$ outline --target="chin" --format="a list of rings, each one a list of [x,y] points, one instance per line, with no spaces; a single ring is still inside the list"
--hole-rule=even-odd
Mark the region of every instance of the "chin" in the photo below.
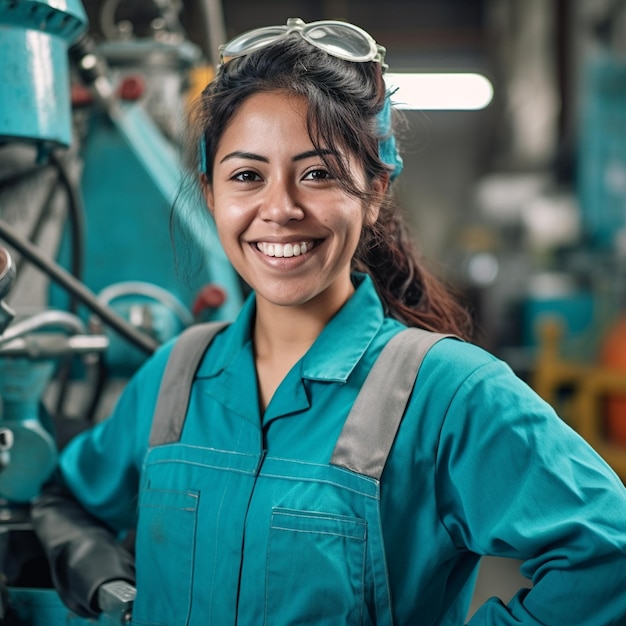
[[[304,292],[297,290],[287,290],[283,287],[275,290],[256,290],[257,298],[261,298],[274,306],[285,307],[299,307],[310,303],[319,297],[320,292]]]
[[[311,302],[314,298],[314,296],[290,297],[281,296],[277,297],[267,297],[261,296],[267,301],[271,304],[275,306],[282,307],[300,307],[305,305]]]

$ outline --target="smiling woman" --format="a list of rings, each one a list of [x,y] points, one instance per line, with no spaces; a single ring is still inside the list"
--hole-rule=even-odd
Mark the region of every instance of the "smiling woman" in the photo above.
[[[291,19],[286,26],[257,29],[224,46],[222,66],[199,100],[191,128],[190,157],[207,205],[229,260],[252,290],[242,310],[230,326],[196,325],[160,349],[133,378],[110,418],[72,440],[61,456],[58,479],[47,487],[33,511],[38,533],[48,552],[56,585],[70,607],[84,615],[97,615],[102,584],[117,579],[137,583],[132,623],[145,625],[266,624],[459,626],[468,613],[476,570],[483,555],[517,558],[533,589],[520,589],[507,605],[491,598],[471,616],[471,626],[606,626],[626,623],[626,490],[612,471],[507,365],[469,342],[469,315],[424,268],[393,200],[393,181],[403,166],[392,131],[393,111],[384,80],[384,50],[360,29],[339,22],[305,23]],[[136,560],[121,555],[108,529],[123,530],[136,527]]]
[[[343,162],[352,184],[364,193],[367,188],[364,169],[350,154],[333,153],[323,147],[320,151],[314,147],[307,128],[307,99],[280,91],[250,95],[233,116],[219,142],[210,179],[204,178],[206,199],[225,251],[237,272],[256,293],[256,318],[254,336],[257,376],[262,406],[266,407],[283,377],[310,347],[325,325],[352,295],[351,264],[363,227],[375,223],[379,206],[345,190],[331,172],[327,163],[331,158]],[[384,175],[369,184],[378,191],[374,198],[382,198],[389,177]]]
[[[325,324],[355,292],[351,280],[351,261],[359,241],[363,224],[372,224],[378,215],[378,207],[348,193],[332,175],[326,163],[331,155],[315,149],[307,129],[307,102],[304,97],[278,92],[253,94],[240,107],[223,134],[216,153],[210,182],[205,178],[207,204],[214,218],[224,249],[237,271],[256,293],[257,316],[278,321],[281,311],[272,311],[273,306],[290,307],[289,314],[294,323],[303,311],[297,328],[306,336],[306,327],[314,321],[315,325]],[[351,181],[362,190],[366,188],[365,174],[362,167],[348,154],[336,155],[347,165]],[[306,312],[312,308],[327,312],[318,320]],[[382,191],[387,182],[387,176],[382,176],[374,183]],[[266,323],[259,326],[258,333],[276,331]],[[301,344],[302,354],[309,346]],[[309,337],[319,332],[319,326]]]
[[[385,87],[384,49],[358,28],[339,22],[322,22],[305,29],[307,36],[316,36],[318,43],[315,47],[299,36],[302,32],[302,21],[290,20],[287,27],[259,29],[234,40],[237,45],[226,44],[223,48],[224,59],[234,49],[233,59],[223,65],[215,80],[207,86],[194,111],[188,162],[193,170],[204,164],[204,188],[211,188],[218,168],[226,157],[230,160],[244,153],[259,165],[266,156],[236,147],[217,156],[218,144],[228,132],[240,108],[253,109],[247,98],[271,93],[274,98],[281,94],[291,101],[290,107],[300,108],[299,132],[306,131],[306,143],[299,160],[317,157],[323,168],[311,171],[309,178],[328,178],[323,194],[336,193],[341,189],[349,196],[362,202],[360,222],[363,226],[350,265],[350,269],[368,273],[393,315],[408,325],[446,331],[466,338],[471,333],[470,316],[424,267],[389,192],[389,183],[403,170],[392,128],[395,113],[391,105],[391,94]],[[263,133],[262,152],[274,143],[284,141],[284,129],[268,130],[258,116],[248,116],[248,137]],[[354,61],[336,62],[366,47],[372,51],[371,61],[363,62],[360,55]],[[364,37],[364,47],[357,44],[358,37]],[[252,49],[239,49],[249,41]],[[197,145],[202,145],[202,153],[198,156]],[[255,174],[241,173],[245,178]]]

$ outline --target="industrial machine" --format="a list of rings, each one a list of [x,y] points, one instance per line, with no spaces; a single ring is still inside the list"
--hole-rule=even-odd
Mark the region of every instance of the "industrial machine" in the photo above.
[[[123,40],[96,43],[89,34],[87,14],[79,0],[0,0],[0,603],[0,625],[41,626],[94,624],[69,612],[51,587],[45,559],[30,523],[30,505],[55,466],[59,449],[77,432],[105,416],[129,378],[153,350],[191,324],[207,319],[231,319],[239,309],[244,295],[239,279],[227,260],[200,201],[184,191],[183,167],[175,132],[186,115],[186,92],[191,72],[205,62],[199,49],[187,40],[175,20],[177,3],[159,0],[154,7],[161,15],[152,35],[136,37],[125,23]],[[97,623],[108,625],[128,622],[132,598],[127,589],[108,589],[105,611]],[[114,23],[115,2],[103,2],[108,26]],[[194,272],[178,272],[183,259]]]

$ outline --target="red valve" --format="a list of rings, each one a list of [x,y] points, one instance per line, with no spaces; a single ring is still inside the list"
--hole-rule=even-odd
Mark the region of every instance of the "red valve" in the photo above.
[[[204,311],[218,308],[226,301],[227,295],[224,289],[214,284],[208,284],[201,289],[195,299],[193,305],[192,310],[193,316],[198,317]]]
[[[124,77],[118,89],[118,95],[122,100],[131,101],[135,101],[141,98],[145,91],[145,83],[141,77],[137,75],[131,75]]]

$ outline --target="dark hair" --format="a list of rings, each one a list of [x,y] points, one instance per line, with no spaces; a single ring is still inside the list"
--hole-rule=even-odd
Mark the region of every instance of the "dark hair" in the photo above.
[[[197,173],[203,161],[208,184],[212,182],[212,166],[219,142],[227,125],[246,98],[259,92],[282,91],[303,96],[308,102],[307,126],[312,142],[317,149],[325,148],[332,154],[351,154],[363,167],[368,182],[390,173],[390,169],[379,157],[379,143],[383,138],[376,117],[385,105],[386,91],[380,62],[359,63],[344,61],[319,50],[295,35],[245,56],[234,59],[225,64],[205,89],[196,103],[191,116],[190,165]],[[353,261],[353,269],[369,274],[390,315],[406,324],[440,332],[453,333],[465,338],[471,335],[470,316],[442,283],[423,267],[391,193],[377,197],[371,185],[366,189],[356,187],[345,161],[325,158],[328,167],[346,191],[367,201],[377,201],[381,206],[378,221],[373,225],[364,227]],[[197,148],[203,145],[203,155]]]

